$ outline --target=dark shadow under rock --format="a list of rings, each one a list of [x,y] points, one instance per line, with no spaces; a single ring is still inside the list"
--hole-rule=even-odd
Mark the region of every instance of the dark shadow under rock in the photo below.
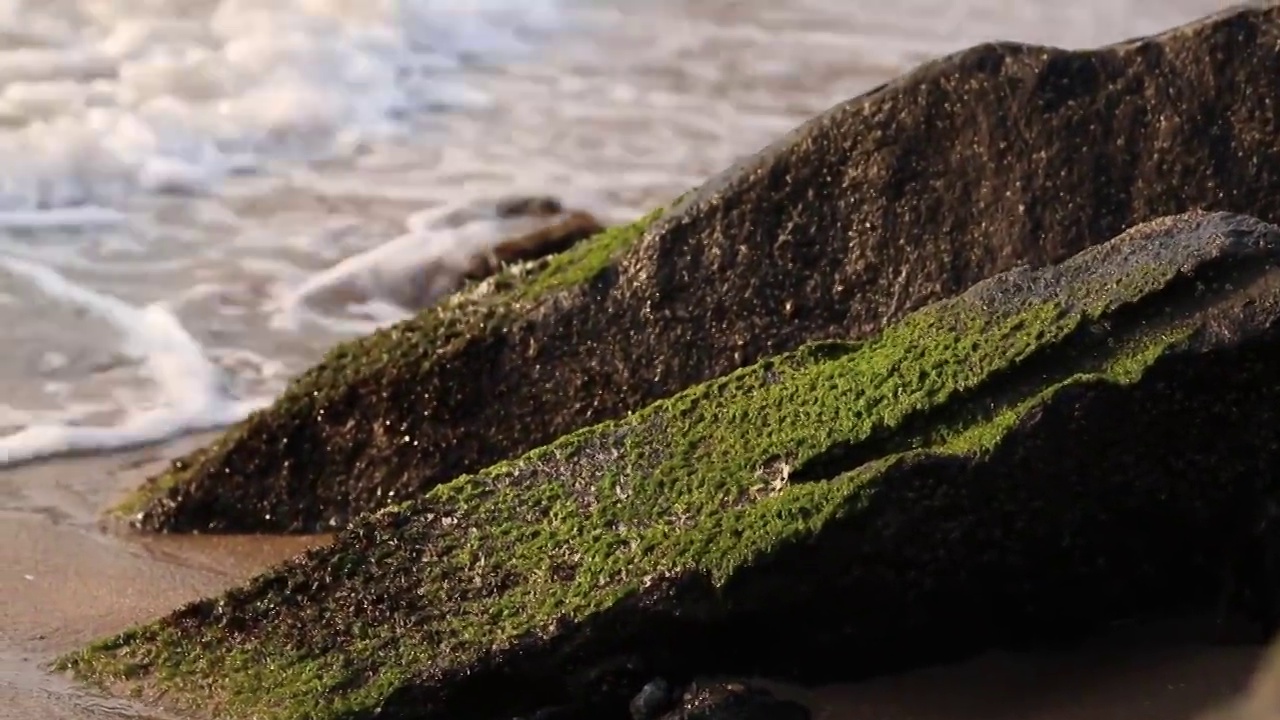
[[[589,708],[597,720],[624,720],[637,693],[656,676],[677,685],[704,676],[844,681],[1083,630],[1115,620],[1214,608],[1245,613],[1261,633],[1274,624],[1280,604],[1267,573],[1280,548],[1271,512],[1280,490],[1280,228],[1238,215],[1196,213],[1153,221],[1051,268],[1018,268],[909,315],[861,343],[813,343],[677,394],[618,421],[607,422],[357,520],[333,542],[233,590],[65,658],[60,665],[94,681],[158,688],[175,704],[221,703],[230,712],[266,720],[507,720],[549,708]]]
[[[1280,222],[1280,7],[1270,4],[1231,10],[1161,35],[1092,51],[1070,51],[1007,43],[985,44],[934,62],[824,114],[687,196],[661,218],[585,240],[541,270],[520,278],[499,276],[501,292],[463,297],[386,331],[343,345],[291,385],[278,402],[149,484],[125,506],[143,528],[168,531],[306,531],[344,524],[354,515],[419,495],[442,482],[521,454],[580,428],[623,416],[680,390],[814,340],[864,338],[905,313],[1021,263],[1040,266],[1106,240],[1138,222],[1195,208],[1237,211]]]

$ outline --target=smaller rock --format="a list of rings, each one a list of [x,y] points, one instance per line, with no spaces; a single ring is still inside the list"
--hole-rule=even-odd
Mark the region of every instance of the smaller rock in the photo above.
[[[548,218],[567,212],[564,203],[556,197],[543,195],[505,195],[494,198],[480,198],[452,209],[434,218],[431,226],[439,228],[454,228],[484,220],[507,220],[523,218]]]
[[[604,228],[594,216],[584,211],[571,211],[562,218],[528,233],[500,242],[491,250],[473,258],[465,275],[469,280],[479,280],[497,273],[504,265],[533,260],[565,251],[578,242],[601,232]]]
[[[645,685],[642,689],[632,700],[630,704],[630,712],[633,720],[653,720],[672,707],[677,699],[675,691],[668,682],[661,678],[657,678]]]
[[[556,198],[549,196],[504,196],[496,200],[494,208],[495,215],[500,218],[527,217],[550,217],[564,212],[563,204]]]
[[[736,682],[715,682],[711,683],[693,683],[685,692],[679,708],[661,716],[660,720],[810,720],[810,714],[807,708],[793,701],[781,700],[765,689]]]

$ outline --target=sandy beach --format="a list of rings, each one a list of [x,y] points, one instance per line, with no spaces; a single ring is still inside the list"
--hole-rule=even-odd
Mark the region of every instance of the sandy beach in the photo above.
[[[856,685],[822,687],[799,695],[814,711],[814,720],[1138,720],[1190,720],[1241,692],[1261,655],[1260,647],[1211,645],[1194,637],[1194,630],[1178,623],[1121,630],[1089,641],[1070,651],[1031,653],[996,652],[956,665],[931,668]]]
[[[45,671],[47,664],[60,653],[170,611],[182,603],[217,592],[318,542],[324,538],[138,537],[114,529],[99,519],[102,508],[173,456],[208,438],[202,435],[159,448],[141,450],[110,457],[64,459],[0,472],[0,607],[0,719],[41,720],[165,717],[124,701],[104,699],[76,686],[68,680]]]

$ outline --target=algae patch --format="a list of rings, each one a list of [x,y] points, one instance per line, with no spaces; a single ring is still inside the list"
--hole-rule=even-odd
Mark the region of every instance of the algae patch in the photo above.
[[[1089,609],[1102,598],[1148,597],[1146,582],[1168,576],[1171,565],[1156,558],[1130,572],[1159,537],[1132,533],[1133,508],[1116,472],[1144,472],[1116,463],[1078,475],[1071,484],[1011,483],[989,491],[1001,471],[993,457],[1073,437],[1036,429],[1035,417],[1075,418],[1093,397],[1148,404],[1157,398],[1171,417],[1202,404],[1203,392],[1170,395],[1151,373],[1184,373],[1185,363],[1226,347],[1222,327],[1255,338],[1280,305],[1266,279],[1280,250],[1275,229],[1231,216],[1191,215],[1172,223],[1154,223],[1051,269],[1000,276],[951,301],[929,306],[862,343],[816,343],[702,384],[622,419],[583,429],[519,458],[436,487],[423,497],[359,518],[333,543],[228,593],[63,659],[59,665],[93,681],[160,687],[179,703],[216,703],[232,716],[287,720],[369,717],[378,707],[402,708],[390,717],[506,717],[572,698],[571,669],[629,651],[701,672],[775,671],[806,656],[787,654],[825,637],[837,612],[863,663],[922,631],[897,612],[948,615],[995,602],[1034,604],[1025,583],[1058,598],[1056,582],[1071,587],[1070,606]],[[792,629],[745,651],[709,642],[725,622],[757,627],[761,611]],[[1271,315],[1255,317],[1229,313],[1252,291]],[[1275,399],[1259,391],[1232,410],[1250,418]],[[1115,521],[1137,539],[1116,545],[1107,539]],[[464,689],[486,679],[494,685],[478,699]],[[1207,369],[1270,367],[1244,360]],[[1119,457],[1100,444],[1099,461]],[[1095,282],[1140,276],[1141,283]],[[1117,417],[1140,425],[1131,408]],[[705,578],[688,590],[680,578]],[[661,660],[663,645],[680,660]]]

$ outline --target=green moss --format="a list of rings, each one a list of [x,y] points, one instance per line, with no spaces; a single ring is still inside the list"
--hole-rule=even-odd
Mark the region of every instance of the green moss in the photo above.
[[[510,296],[518,302],[533,302],[551,293],[588,282],[628,251],[650,226],[662,216],[663,210],[659,209],[631,224],[607,230],[594,237],[552,257],[544,270],[513,286]]]
[[[436,354],[448,348],[450,344],[503,326],[549,296],[590,281],[622,256],[664,212],[661,208],[630,224],[610,228],[554,256],[531,272],[511,267],[485,282],[497,290],[488,293],[460,292],[457,297],[426,310],[411,319],[365,337],[341,343],[326,354],[318,364],[292,382],[276,403],[229,429],[212,444],[175,462],[168,470],[151,479],[115,506],[111,512],[123,516],[134,516],[188,478],[207,461],[216,463],[222,452],[255,431],[256,425],[276,417],[304,414],[323,414],[323,406],[337,394],[349,391],[356,380],[410,367],[425,368]]]
[[[487,653],[550,630],[560,619],[586,619],[654,580],[695,570],[723,585],[743,567],[783,547],[809,541],[834,519],[856,514],[887,468],[905,456],[926,452],[977,456],[987,452],[1030,410],[1071,384],[1086,382],[1134,383],[1155,360],[1186,339],[1195,325],[1193,314],[1169,317],[1149,295],[1173,276],[1167,267],[1130,295],[1091,283],[1052,285],[1010,301],[998,286],[926,308],[861,344],[817,343],[698,386],[621,420],[581,430],[525,456],[436,488],[422,498],[361,518],[333,544],[198,611],[141,628],[60,660],[60,666],[96,682],[142,682],[194,703],[217,702],[230,716],[279,720],[345,718],[374,707],[394,688],[412,678],[465,667]],[[605,261],[584,249],[561,273],[587,272]],[[1143,294],[1155,307],[1142,316],[1119,312]]]
[[[204,460],[217,445],[197,449],[183,457],[173,461],[168,468],[129,493],[113,507],[107,513],[123,517],[130,517],[142,511],[155,499],[162,496],[172,487],[181,481],[196,465]],[[235,432],[238,426],[234,426],[230,432]]]

